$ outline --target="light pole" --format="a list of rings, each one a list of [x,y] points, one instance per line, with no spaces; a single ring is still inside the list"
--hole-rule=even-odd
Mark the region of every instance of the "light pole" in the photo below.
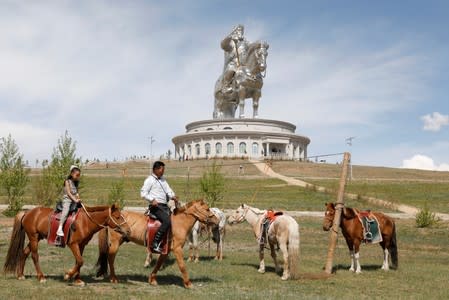
[[[148,137],[150,149],[149,158],[150,167],[151,169],[152,157],[152,146],[155,141],[157,141],[152,137],[154,136],[149,136],[151,137]]]
[[[352,158],[352,154],[351,147],[352,149],[353,140],[357,137],[353,136],[345,139],[346,143],[350,148],[351,158],[349,162],[349,166],[350,170],[349,170],[350,172],[349,177],[352,182],[353,178],[353,167]]]

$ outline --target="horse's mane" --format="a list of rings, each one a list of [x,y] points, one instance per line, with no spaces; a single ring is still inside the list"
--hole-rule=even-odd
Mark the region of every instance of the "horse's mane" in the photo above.
[[[94,212],[103,211],[107,209],[109,209],[110,206],[85,206],[86,210],[89,212]]]
[[[248,205],[246,205],[247,207],[255,213],[258,214],[262,214],[266,212],[266,210],[262,210],[258,208],[252,207]]]
[[[356,217],[357,215],[357,211],[356,213],[355,209],[348,207],[344,207],[342,213],[344,218],[347,219],[352,219]]]
[[[259,48],[263,46],[268,49],[269,46],[267,42],[266,41],[262,41],[258,40],[260,41],[256,41],[250,44],[248,48],[248,58],[252,53],[252,52]]]
[[[174,215],[185,212],[186,210],[192,206],[197,203],[203,204],[204,203],[204,199],[195,199],[197,200],[193,200],[187,203],[182,205],[183,206],[177,207],[175,208],[173,214],[174,212]]]

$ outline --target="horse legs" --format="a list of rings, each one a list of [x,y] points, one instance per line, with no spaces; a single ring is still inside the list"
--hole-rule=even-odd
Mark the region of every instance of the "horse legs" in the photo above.
[[[24,269],[26,261],[28,257],[31,252],[30,243],[28,243],[28,244],[23,250],[23,255],[22,259],[19,263],[18,273],[17,276],[19,280],[24,280],[25,278],[24,273]]]
[[[283,280],[287,280],[290,278],[289,265],[289,264],[287,242],[281,242],[279,246],[282,252],[283,256],[284,263],[283,270],[283,274],[281,278]]]
[[[356,270],[354,271],[358,274],[362,273],[361,272],[361,266],[359,260],[359,256],[360,256],[359,252],[360,248],[360,242],[359,240],[355,240],[354,243],[354,257]]]
[[[154,286],[158,285],[156,278],[157,273],[160,269],[168,255],[164,255],[160,254],[158,259],[154,268],[148,280],[150,284]]]
[[[39,240],[37,236],[29,236],[29,246],[27,246],[27,248],[29,247],[36,270],[37,275],[37,279],[42,283],[46,282],[45,276],[42,272],[39,262],[38,246]],[[25,250],[27,249],[24,250],[25,254],[26,254]],[[26,261],[22,262],[25,263],[25,262]],[[28,254],[29,256],[29,251]]]
[[[386,248],[386,244],[385,241],[381,243],[381,246],[383,250],[384,255],[384,259],[383,264],[381,268],[383,270],[388,271],[389,269],[389,251],[387,246]]]
[[[108,262],[110,270],[110,282],[113,283],[118,283],[118,280],[115,273],[114,261],[120,245],[119,243],[114,243],[110,246],[109,251],[108,258]]]
[[[84,262],[83,261],[82,253],[84,249],[84,245],[79,245],[75,243],[69,245],[76,262],[74,267],[65,273],[64,280],[68,280],[74,276],[75,276],[75,285],[80,286],[84,286],[85,284],[80,278],[80,269],[82,266]]]
[[[270,242],[270,246],[271,256],[274,262],[275,266],[275,271],[276,273],[280,272],[279,263],[278,265],[276,250],[275,248],[275,244],[271,243]]]
[[[244,113],[245,105],[245,90],[244,88],[240,88],[239,93],[239,118],[244,118],[245,116],[245,111]]]
[[[145,260],[144,267],[146,268],[150,266],[152,259],[152,255],[151,250],[150,252],[147,248],[146,252],[147,250],[147,255]]]
[[[258,118],[258,114],[259,102],[259,97],[254,97],[253,100],[253,118]]]
[[[261,244],[259,249],[259,253],[260,265],[258,271],[260,273],[265,273],[265,269],[264,256],[264,244]]]
[[[189,276],[184,262],[183,253],[182,247],[180,245],[176,245],[178,246],[174,247],[173,251],[177,261],[178,266],[182,274],[183,281],[185,289],[186,288],[191,288],[192,286],[192,284],[189,278]]]

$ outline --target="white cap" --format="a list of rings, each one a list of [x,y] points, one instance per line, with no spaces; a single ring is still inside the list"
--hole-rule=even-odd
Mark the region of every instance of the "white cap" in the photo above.
[[[75,169],[79,169],[79,167],[75,165],[72,165],[70,168],[70,172],[74,171],[72,170]]]

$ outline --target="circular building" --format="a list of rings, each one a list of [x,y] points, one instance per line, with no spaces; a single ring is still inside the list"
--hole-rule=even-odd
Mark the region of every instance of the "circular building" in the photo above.
[[[175,157],[186,159],[211,158],[242,158],[261,159],[265,158],[274,159],[282,159],[301,160],[307,158],[307,147],[310,142],[308,137],[295,134],[296,126],[288,122],[273,120],[253,118],[249,119],[245,118],[239,119],[218,119],[198,121],[190,123],[186,125],[186,133],[175,137],[172,140],[175,146]]]

